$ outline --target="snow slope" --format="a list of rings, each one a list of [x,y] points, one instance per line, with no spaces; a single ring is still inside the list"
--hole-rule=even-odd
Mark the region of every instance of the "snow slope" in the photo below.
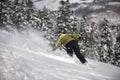
[[[120,78],[120,68],[107,64],[94,61],[90,60],[88,60],[90,65],[96,66],[96,68],[94,69],[81,65],[77,59],[75,57],[74,60],[69,58],[70,57],[66,56],[64,51],[60,51],[58,50],[54,52],[51,51],[51,47],[48,45],[49,43],[50,42],[43,38],[43,33],[37,31],[32,29],[28,29],[30,30],[23,31],[22,33],[15,32],[9,33],[3,30],[0,30],[0,80],[119,80]]]

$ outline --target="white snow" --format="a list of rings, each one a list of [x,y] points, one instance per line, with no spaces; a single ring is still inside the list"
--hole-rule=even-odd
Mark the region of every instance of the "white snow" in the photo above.
[[[20,33],[16,31],[11,33],[9,33],[3,30],[0,30],[0,80],[119,80],[120,78],[120,68],[112,65],[99,62],[90,60],[88,59],[90,65],[95,66],[97,67],[93,69],[85,66],[80,63],[76,58],[72,59],[67,56],[66,57],[66,52],[58,50],[54,52],[52,50],[51,52],[51,47],[48,45],[49,43],[43,36],[44,33],[31,29],[29,29]]]
[[[100,23],[98,22],[103,21],[103,18],[109,19],[107,20],[112,24],[116,24],[114,23],[119,24],[120,22],[120,16],[116,13],[112,11],[108,10],[106,12],[96,13],[91,14],[92,20],[93,21],[97,23]]]
[[[37,9],[43,9],[45,7],[51,10],[58,10],[58,9],[60,5],[60,3],[58,3],[62,0],[43,0],[41,1],[35,1],[34,4]],[[71,4],[72,3],[91,3],[95,0],[69,0]],[[65,1],[66,1],[67,0],[65,0]]]
[[[116,5],[120,6],[120,2],[109,2],[108,5]]]
[[[41,0],[43,1],[35,2],[34,4],[37,9],[43,9],[45,7],[52,10],[57,10],[59,6],[59,1],[55,0]]]
[[[93,6],[89,8],[95,10],[101,9],[104,9],[106,7],[99,5],[93,5]]]

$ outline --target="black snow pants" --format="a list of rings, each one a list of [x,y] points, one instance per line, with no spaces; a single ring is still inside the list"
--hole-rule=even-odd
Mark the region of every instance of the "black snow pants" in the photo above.
[[[73,40],[69,42],[66,44],[66,46],[67,54],[71,56],[72,58],[74,52],[75,54],[79,60],[80,60],[82,64],[86,62],[87,62],[85,58],[84,58],[80,52],[79,46],[77,41]]]

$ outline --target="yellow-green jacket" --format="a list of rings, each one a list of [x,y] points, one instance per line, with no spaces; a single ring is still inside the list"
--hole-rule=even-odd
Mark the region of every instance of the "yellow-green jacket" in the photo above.
[[[60,47],[61,45],[65,45],[64,46],[69,42],[73,40],[78,39],[80,37],[76,34],[61,34],[58,39],[56,43],[54,49],[53,47],[53,51]]]

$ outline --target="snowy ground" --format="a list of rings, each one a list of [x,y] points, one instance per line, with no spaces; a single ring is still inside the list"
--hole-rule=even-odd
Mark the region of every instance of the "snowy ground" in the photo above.
[[[7,32],[3,30],[0,30],[0,80],[120,80],[120,68],[107,64],[94,61],[90,60],[88,60],[90,65],[96,66],[97,67],[93,69],[82,65],[79,62],[76,58],[73,60],[69,58],[66,56],[64,51],[60,51],[58,50],[54,52],[51,51],[51,47],[47,44],[50,43],[42,37],[43,34],[37,31],[30,29],[31,30],[27,30],[21,33],[16,32],[10,33]]]

